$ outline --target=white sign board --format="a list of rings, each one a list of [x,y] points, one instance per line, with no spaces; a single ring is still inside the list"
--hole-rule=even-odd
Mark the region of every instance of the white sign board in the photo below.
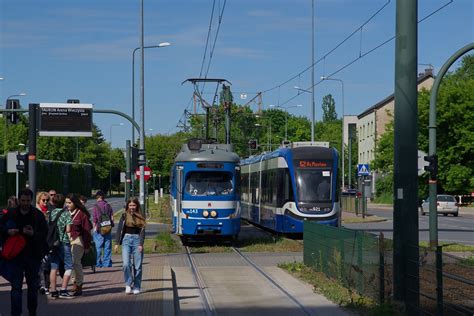
[[[121,183],[125,183],[126,181],[126,174],[125,172],[121,172],[120,175],[120,181]]]
[[[17,163],[17,156],[16,158],[17,152],[8,152],[7,155],[7,173],[16,173],[17,169],[16,167]]]

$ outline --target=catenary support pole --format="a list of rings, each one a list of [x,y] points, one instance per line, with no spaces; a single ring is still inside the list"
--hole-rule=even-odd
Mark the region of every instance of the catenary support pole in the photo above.
[[[395,62],[394,149],[394,213],[393,236],[394,240],[393,259],[393,276],[394,298],[405,306],[407,315],[418,315],[419,297],[419,263],[418,198],[417,152],[418,122],[417,89],[417,0],[396,0],[396,29]]]

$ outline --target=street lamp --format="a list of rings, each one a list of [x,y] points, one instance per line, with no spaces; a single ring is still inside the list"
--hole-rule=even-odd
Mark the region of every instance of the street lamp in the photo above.
[[[124,124],[125,123],[121,123],[117,124],[111,124],[110,127],[110,140],[111,148],[109,156],[109,190],[111,196],[112,188],[112,176],[111,178],[112,172],[112,128],[115,126],[123,126]]]
[[[300,104],[292,106],[285,107],[283,106],[276,106],[272,104],[268,106],[270,107],[281,108],[283,108],[284,109],[286,114],[285,117],[285,141],[289,140],[288,139],[287,135],[288,119],[288,109],[298,107],[302,107],[302,105]]]
[[[344,190],[345,185],[344,176],[344,162],[345,158],[344,147],[344,101],[344,81],[340,79],[333,78],[322,76],[321,79],[324,80],[328,80],[337,81],[341,83],[342,93],[342,141],[341,148],[342,160],[341,158],[342,166],[342,189]]]
[[[132,56],[132,120],[135,121],[135,70],[135,54],[137,50],[140,50],[140,47],[136,47],[133,51]],[[172,45],[168,42],[162,42],[157,45],[147,46],[144,47],[144,49],[153,48],[157,48],[169,46]],[[135,129],[136,128],[132,127],[132,145],[135,141]]]

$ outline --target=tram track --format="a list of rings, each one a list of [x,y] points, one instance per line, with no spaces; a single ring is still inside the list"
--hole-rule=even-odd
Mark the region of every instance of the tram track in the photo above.
[[[292,301],[307,315],[311,315],[310,311],[309,311],[292,295],[282,287],[268,274],[254,262],[249,258],[242,253],[241,251],[234,247],[230,248],[236,253],[253,268],[269,281],[272,284],[276,287],[287,297]]]
[[[305,315],[313,315],[297,298],[279,284],[271,275],[266,272],[257,264],[251,259],[234,246],[230,247],[237,256],[249,267],[256,271],[258,275],[262,276],[268,283],[289,300]],[[201,302],[206,315],[218,315],[216,308],[210,299],[212,296],[200,272],[190,247],[186,246],[186,253],[194,279],[199,290]]]
[[[209,298],[210,294],[207,289],[205,284],[193,257],[189,246],[185,247],[188,260],[196,283],[199,289],[202,304],[205,311],[206,316],[211,316],[216,315],[215,310]]]

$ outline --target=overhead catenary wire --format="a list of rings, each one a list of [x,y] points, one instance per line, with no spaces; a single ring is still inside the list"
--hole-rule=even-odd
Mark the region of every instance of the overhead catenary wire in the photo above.
[[[392,41],[397,37],[394,35],[387,39],[366,52],[364,53],[360,53],[359,56],[331,73],[325,76],[329,78],[337,74],[343,70],[347,68],[356,62]],[[446,3],[426,16],[421,19],[417,21],[418,24],[423,22],[430,17],[444,8],[450,4],[455,0],[451,0],[447,3]],[[281,105],[287,104],[291,101],[298,97],[302,93],[298,92],[297,94],[283,102]],[[322,79],[313,85],[316,86],[322,83],[324,80]],[[309,86],[306,90],[312,88],[313,86]],[[280,86],[277,86],[273,89],[280,88]],[[326,55],[321,58],[324,58],[328,55]],[[309,69],[311,67],[311,66],[307,68]],[[266,90],[265,92],[270,90]]]

